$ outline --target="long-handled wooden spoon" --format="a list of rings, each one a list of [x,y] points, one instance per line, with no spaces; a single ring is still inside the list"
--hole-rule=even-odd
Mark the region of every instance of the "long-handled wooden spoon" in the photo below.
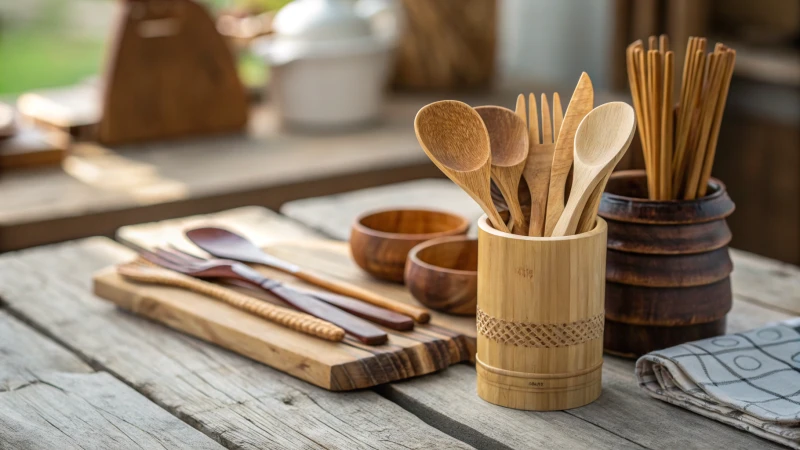
[[[521,178],[528,154],[528,134],[525,121],[507,108],[496,106],[481,106],[475,108],[486,126],[489,135],[491,154],[491,177],[500,189],[506,201],[513,220],[512,231],[516,234],[527,235],[527,224],[519,202],[518,191]]]
[[[467,104],[458,101],[446,100],[432,103],[422,108],[416,115],[414,125],[417,138],[424,151],[440,170],[474,199],[487,215],[495,228],[503,232],[510,232],[493,203],[490,192],[491,160],[490,139],[485,125],[479,114]]]
[[[426,309],[402,303],[374,293],[366,289],[312,272],[286,261],[266,253],[244,237],[225,229],[213,227],[204,227],[185,231],[186,237],[201,249],[216,257],[251,263],[262,264],[289,274],[309,283],[339,294],[358,299],[377,306],[411,317],[418,322],[425,323],[430,320],[430,314]]]
[[[635,132],[635,113],[632,107],[622,102],[612,102],[600,106],[591,111],[580,124],[575,136],[573,180],[569,200],[553,231],[552,236],[564,236],[574,234],[588,198],[599,183],[617,164],[628,148]]]

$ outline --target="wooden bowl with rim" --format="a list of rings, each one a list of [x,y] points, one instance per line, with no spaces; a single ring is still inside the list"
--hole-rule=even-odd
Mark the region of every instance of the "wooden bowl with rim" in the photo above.
[[[466,234],[470,224],[465,217],[442,211],[419,209],[390,209],[365,213],[357,218],[351,229],[350,246],[352,257],[363,270],[380,279],[396,282],[403,282],[406,259],[410,250],[418,244],[435,238]]]
[[[406,284],[414,297],[426,307],[446,313],[460,315],[475,315],[477,303],[477,285],[478,241],[464,236],[438,238],[422,243],[414,247],[409,253],[405,271]]]

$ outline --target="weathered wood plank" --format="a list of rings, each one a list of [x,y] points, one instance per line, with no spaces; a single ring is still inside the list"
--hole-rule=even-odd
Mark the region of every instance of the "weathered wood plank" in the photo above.
[[[643,448],[637,444],[608,432],[566,412],[548,412],[542,413],[523,411],[495,406],[480,399],[475,392],[476,376],[474,368],[466,365],[452,366],[441,373],[403,382],[392,383],[380,388],[381,393],[440,429],[459,436],[479,447],[486,448],[534,448],[538,449],[605,448],[612,449]]]
[[[381,387],[380,392],[434,426],[458,437],[475,446],[490,448],[506,446],[516,448],[527,445],[547,447],[550,441],[556,448],[591,447],[597,448],[641,446],[659,448],[674,446],[697,447],[713,441],[732,448],[768,447],[772,445],[756,437],[651,398],[640,391],[633,374],[633,362],[607,356],[604,371],[604,390],[599,401],[586,407],[562,413],[532,413],[499,408],[482,401],[475,394],[475,370],[467,366],[454,366],[440,373]],[[277,237],[270,232],[282,220],[269,211],[255,208],[225,212],[210,216],[190,219],[192,224],[210,220],[229,225],[235,224],[261,245],[267,245]],[[739,331],[786,318],[785,314],[737,299],[729,319],[730,331]],[[130,226],[120,231],[120,236],[142,242],[177,240],[185,223],[166,221],[158,224]],[[319,215],[332,220],[342,209],[324,209]],[[340,270],[347,265],[333,257],[330,264]],[[291,236],[291,224],[281,232]]]
[[[750,301],[794,315],[800,315],[800,267],[767,258],[747,252],[733,249],[731,253],[734,263],[734,271],[732,276],[733,290],[745,300]]]
[[[691,412],[651,398],[641,391],[634,377],[634,362],[605,354],[603,373],[603,392],[598,400],[586,406],[564,412],[570,417],[562,417],[557,413],[541,413],[517,411],[493,406],[475,396],[476,375],[472,368],[465,366],[454,366],[439,374],[388,385],[383,388],[383,394],[442,430],[450,429],[468,435],[472,432],[513,448],[547,448],[551,445],[560,448],[602,448],[611,445],[620,448],[635,446],[669,449],[680,448],[706,448],[710,445],[726,449],[783,448],[778,445],[718,422],[701,417]],[[744,302],[736,301],[731,316],[730,332],[743,331],[769,322],[787,319],[787,315]],[[589,438],[581,431],[593,431]],[[603,434],[600,430],[608,430],[613,435]],[[609,436],[616,437],[617,442],[610,441]],[[584,423],[574,421],[581,418]]]
[[[96,367],[102,367],[173,414],[230,448],[468,448],[465,444],[431,427],[393,403],[370,391],[337,394],[325,391],[242,357],[125,313],[90,294],[91,274],[102,267],[131,258],[130,251],[104,238],[84,240],[3,255],[0,259],[0,295],[14,313],[33,323],[67,347],[79,353]]]
[[[106,372],[96,372],[75,355],[4,312],[0,312],[0,449],[57,449],[147,449],[151,448],[190,449],[217,449],[222,447],[209,438],[173,416]]]

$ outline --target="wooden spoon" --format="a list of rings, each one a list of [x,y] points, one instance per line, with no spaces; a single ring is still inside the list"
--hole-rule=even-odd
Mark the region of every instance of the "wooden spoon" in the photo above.
[[[624,155],[633,137],[635,130],[635,113],[632,107],[622,102],[612,102],[600,106],[591,111],[583,120],[576,131],[572,188],[568,202],[553,231],[552,236],[564,236],[574,234],[585,206],[591,194],[600,182],[616,165]]]
[[[424,151],[440,170],[474,199],[487,215],[495,228],[503,232],[510,232],[493,203],[490,191],[491,167],[491,153],[489,136],[481,116],[467,104],[458,101],[446,100],[432,103],[422,108],[416,115],[414,125],[417,138]]]
[[[513,225],[512,229],[515,234],[527,235],[527,224],[518,197],[518,191],[521,178],[528,154],[528,135],[526,122],[509,109],[497,106],[482,106],[475,108],[486,126],[489,135],[491,155],[491,177],[500,189],[506,201],[513,220]]]
[[[186,231],[185,236],[201,249],[218,258],[229,259],[242,262],[261,264],[294,276],[313,285],[318,286],[335,293],[361,300],[370,304],[413,318],[418,322],[425,323],[430,320],[430,313],[423,308],[405,304],[378,294],[371,291],[306,269],[266,253],[244,237],[225,229],[214,227],[202,227]],[[328,297],[320,299],[331,303]]]

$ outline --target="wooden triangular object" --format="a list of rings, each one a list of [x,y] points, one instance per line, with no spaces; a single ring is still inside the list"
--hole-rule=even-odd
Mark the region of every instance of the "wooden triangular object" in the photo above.
[[[123,0],[116,33],[111,43],[101,90],[102,112],[97,132],[97,139],[104,144],[116,144],[202,134],[229,132],[241,130],[246,126],[248,109],[246,92],[238,76],[232,54],[204,7],[190,0]]]

